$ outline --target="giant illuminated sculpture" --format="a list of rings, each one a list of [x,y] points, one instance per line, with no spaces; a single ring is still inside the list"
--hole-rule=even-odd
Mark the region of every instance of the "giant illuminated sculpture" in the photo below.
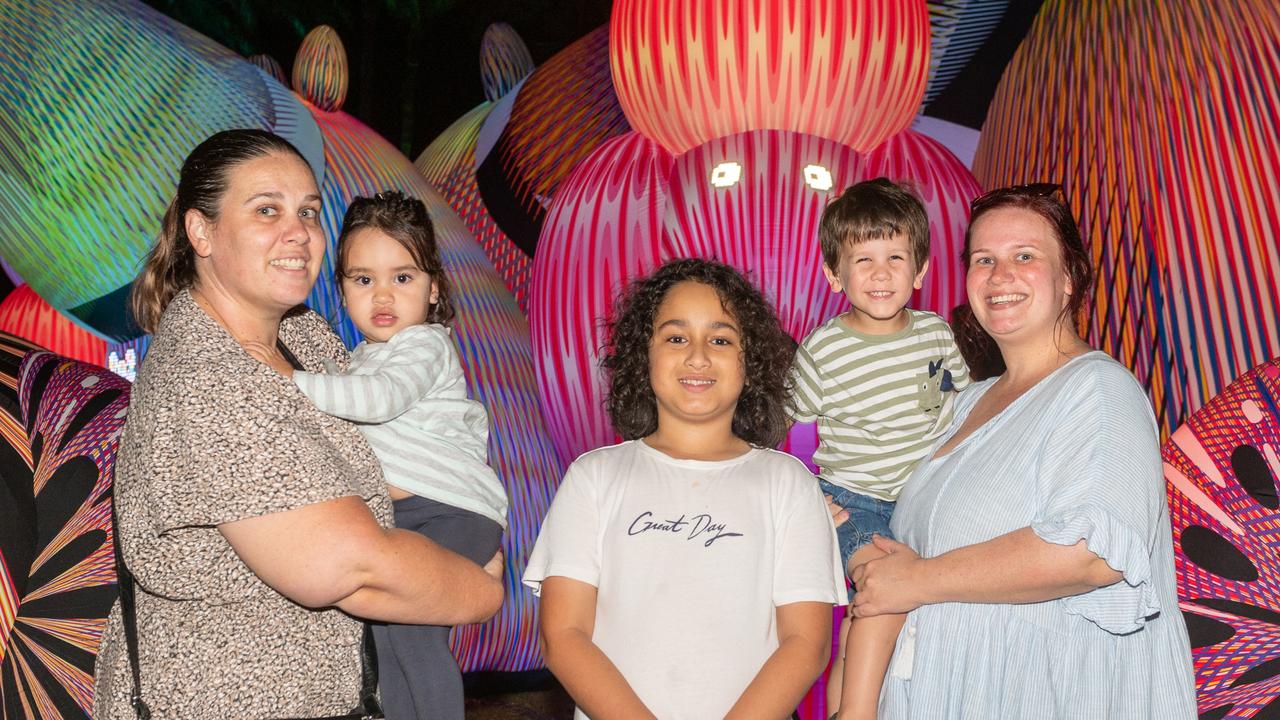
[[[821,274],[816,223],[825,203],[850,184],[884,174],[916,186],[929,211],[934,239],[933,268],[915,305],[946,314],[963,296],[955,259],[977,183],[953,155],[933,140],[906,129],[920,104],[928,69],[929,21],[924,2],[886,0],[866,3],[792,4],[777,2],[695,3],[616,2],[609,28],[610,64],[618,99],[633,130],[604,142],[558,186],[537,245],[529,307],[544,413],[562,460],[615,440],[602,409],[604,384],[596,364],[610,303],[627,281],[673,256],[715,256],[750,273],[776,306],[787,330],[798,338],[845,307],[844,297],[830,292]]]
[[[1005,73],[990,106],[973,170],[986,187],[1036,181],[1062,182],[1100,272],[1087,334],[1091,342],[1129,366],[1148,389],[1165,434],[1244,371],[1280,354],[1280,253],[1275,252],[1280,230],[1280,155],[1275,149],[1280,133],[1280,6],[1268,0],[1161,2],[1144,0],[1092,3],[1047,1]]]

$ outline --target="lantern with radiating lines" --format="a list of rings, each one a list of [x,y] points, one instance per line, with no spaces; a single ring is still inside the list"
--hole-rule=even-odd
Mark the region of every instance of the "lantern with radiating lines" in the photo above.
[[[0,254],[43,299],[104,337],[123,341],[141,332],[128,321],[124,304],[141,261],[159,233],[161,217],[174,192],[181,161],[197,144],[216,131],[237,127],[269,128],[297,146],[318,176],[323,175],[324,159],[316,126],[293,94],[267,74],[234,53],[142,4],[125,0],[79,3],[50,0],[0,3],[0,88],[0,230]]]
[[[544,412],[562,461],[616,439],[602,409],[606,382],[598,370],[604,319],[623,286],[667,259],[690,256],[715,257],[747,272],[773,302],[787,330],[798,339],[849,305],[841,293],[832,293],[822,274],[816,227],[824,206],[850,184],[882,175],[912,185],[927,207],[934,239],[931,271],[912,305],[946,314],[964,293],[957,256],[977,183],[959,161],[941,145],[906,128],[921,98],[929,39],[923,2],[877,2],[856,8],[844,3],[766,3],[744,0],[724,3],[615,3],[609,48],[614,80],[634,131],[604,144],[587,157],[557,191],[538,243],[529,307]],[[880,99],[858,111],[825,114],[826,103],[851,102],[864,94]],[[710,96],[696,101],[682,94],[678,110],[661,99],[697,86]],[[734,93],[756,111],[720,108],[712,99]],[[846,82],[850,68],[861,63],[884,72],[861,73],[857,82]],[[801,456],[812,450],[812,428],[797,431],[810,438],[790,447]],[[885,54],[868,61],[866,43],[883,43]],[[670,75],[683,62],[688,76]],[[797,81],[801,66],[814,74]]]
[[[740,0],[732,2],[707,2],[703,0],[617,0],[613,7],[610,37],[610,59],[618,98],[632,127],[677,155],[715,138],[753,129],[785,129],[835,140],[859,151],[868,151],[908,125],[919,107],[927,79],[930,26],[926,3],[915,0],[861,0],[857,2],[784,2],[780,0]]]
[[[1089,341],[1127,364],[1149,391],[1163,432],[1168,432],[1245,370],[1280,354],[1280,254],[1276,251],[1280,230],[1280,151],[1280,5],[1272,0],[1219,0],[1081,2],[1054,0],[1046,2],[1002,77],[988,112],[974,164],[975,173],[986,187],[1041,181],[1061,182],[1098,268],[1094,309],[1088,320]]]
[[[106,341],[76,324],[53,307],[26,284],[19,286],[0,302],[0,332],[9,333],[65,356],[98,366],[106,365]]]
[[[1280,500],[1277,496],[1277,480],[1280,476],[1280,360],[1270,361],[1244,374],[1198,411],[1164,443],[1163,454],[1174,543],[1179,602],[1190,636],[1202,719],[1272,718],[1280,716],[1280,566]]]

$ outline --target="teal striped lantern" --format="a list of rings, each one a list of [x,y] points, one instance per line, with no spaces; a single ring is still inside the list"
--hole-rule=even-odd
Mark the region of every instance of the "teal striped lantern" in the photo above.
[[[159,230],[161,217],[173,194],[181,162],[192,148],[215,131],[239,127],[267,128],[287,138],[305,154],[319,178],[324,169],[318,128],[295,97],[261,70],[225,48],[137,2],[116,0],[82,3],[34,0],[20,3],[0,3],[0,88],[0,236],[0,255],[43,299],[78,323],[105,338],[120,341],[138,336],[123,310],[131,282]]]

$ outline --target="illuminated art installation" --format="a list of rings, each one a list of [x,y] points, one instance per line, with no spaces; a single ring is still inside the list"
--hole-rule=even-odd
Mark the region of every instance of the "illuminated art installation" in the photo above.
[[[1138,0],[1101,2],[1047,1],[1001,80],[984,125],[974,169],[985,187],[1036,181],[1062,182],[1099,270],[1094,312],[1087,320],[1088,340],[1130,367],[1147,388],[1165,434],[1245,370],[1280,354],[1280,254],[1275,251],[1280,232],[1280,122],[1280,6],[1270,0],[1192,0],[1174,3]]]
[[[103,369],[43,352],[27,353],[18,372],[10,376],[11,338],[0,334],[0,381],[17,380],[17,426],[6,409],[0,409],[0,448],[13,464],[3,470],[8,491],[21,493],[14,499],[22,511],[5,530],[0,562],[4,566],[0,599],[0,715],[12,719],[68,720],[89,718],[92,706],[94,661],[109,610],[116,598],[110,498],[116,447],[128,404],[129,383]]]
[[[1277,497],[1277,481],[1280,477],[1280,360],[1272,360],[1244,374],[1191,416],[1166,442],[1163,452],[1174,541],[1179,600],[1192,643],[1201,719],[1280,718],[1280,501]]]
[[[527,555],[563,470],[541,421],[527,321],[473,235],[407,158],[376,133],[340,109],[346,92],[345,53],[337,36],[329,27],[315,28],[303,42],[292,76],[323,137],[327,170],[320,188],[323,200],[322,223],[330,234],[326,264],[333,262],[337,231],[349,202],[355,197],[395,188],[424,200],[433,220],[444,266],[453,286],[456,315],[453,333],[471,395],[486,406],[490,419],[489,460],[510,495],[509,525],[502,542],[506,560],[506,599],[498,615],[488,623],[458,627],[453,634],[453,647],[463,670],[522,670],[540,666],[532,596],[520,583]],[[350,345],[359,334],[341,311],[329,264],[307,303],[324,311]]]
[[[0,467],[0,662],[4,658],[21,599],[25,595],[27,576],[23,569],[29,568],[36,553],[33,541],[35,533],[34,493],[27,489],[34,487],[29,439],[18,396],[18,373],[24,355],[38,347],[23,339],[0,332],[0,460],[4,460]]]
[[[931,44],[928,81],[922,102],[928,103],[941,93],[968,63],[998,24],[1009,4],[1009,0],[928,0],[931,30]]]
[[[0,302],[0,332],[7,333],[20,337],[65,356],[98,366],[106,366],[106,341],[79,326],[51,306],[26,285],[20,285]]]
[[[491,216],[482,200],[476,181],[477,146],[483,126],[496,137],[509,114],[518,88],[533,70],[532,60],[519,35],[508,25],[501,23],[488,27],[483,37],[480,56],[482,81],[487,99],[455,122],[436,138],[417,158],[415,166],[448,203],[475,237],[522,309],[531,260],[503,231]]]
[[[745,1],[720,3],[615,3],[609,44],[615,83],[628,89],[617,94],[633,128],[659,128],[666,140],[636,130],[607,141],[575,168],[557,191],[539,239],[529,311],[546,419],[563,461],[616,439],[602,410],[604,387],[596,362],[604,337],[601,322],[625,282],[670,257],[713,254],[753,274],[777,307],[788,331],[798,338],[847,306],[842,295],[831,293],[821,273],[815,227],[824,204],[849,184],[883,174],[915,184],[930,214],[935,258],[925,289],[915,297],[916,306],[946,314],[964,293],[955,259],[967,220],[967,204],[979,188],[965,167],[936,142],[904,129],[919,104],[927,70],[928,17],[923,2],[885,2],[802,6]],[[812,95],[855,74],[861,78],[838,95]],[[714,77],[700,68],[681,78],[676,67],[718,68]],[[835,111],[837,103],[864,102],[865,106]],[[644,49],[638,57],[623,57],[624,48]],[[875,74],[854,72],[863,62],[876,69]],[[674,27],[688,28],[687,35],[667,35]],[[730,96],[734,113],[720,112]],[[861,151],[853,142],[872,144]],[[687,53],[702,53],[695,63]]]
[[[482,69],[507,68],[512,78],[504,82],[485,80],[486,92],[509,88],[505,94],[477,107],[449,128],[421,154],[416,163],[478,238],[522,308],[526,308],[531,262],[548,204],[561,182],[575,165],[606,140],[629,130],[610,81],[607,27],[599,28],[562,50],[537,69],[519,64],[495,62],[489,55],[518,56],[523,44],[510,28],[501,24],[486,31],[482,52]]]
[[[136,337],[138,330],[125,321],[124,300],[173,192],[180,163],[190,149],[214,131],[236,126],[270,129],[292,141],[308,159],[318,178],[324,175],[323,153],[316,125],[292,93],[246,60],[140,3],[127,0],[82,3],[38,0],[0,4],[0,45],[6,53],[0,69],[0,183],[0,255],[42,299],[105,338],[121,341]]]

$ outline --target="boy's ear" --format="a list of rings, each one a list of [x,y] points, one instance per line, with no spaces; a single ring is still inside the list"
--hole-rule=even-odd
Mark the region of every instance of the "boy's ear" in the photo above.
[[[212,253],[212,243],[210,239],[214,224],[197,209],[189,209],[183,218],[184,227],[188,239],[197,257],[208,258]]]
[[[913,284],[913,288],[917,290],[922,289],[922,281],[928,270],[929,266],[929,261],[927,258],[920,268],[915,277]]]
[[[843,291],[841,282],[837,274],[831,270],[824,261],[822,264],[822,270],[824,275],[830,286],[832,291],[838,293]]]

